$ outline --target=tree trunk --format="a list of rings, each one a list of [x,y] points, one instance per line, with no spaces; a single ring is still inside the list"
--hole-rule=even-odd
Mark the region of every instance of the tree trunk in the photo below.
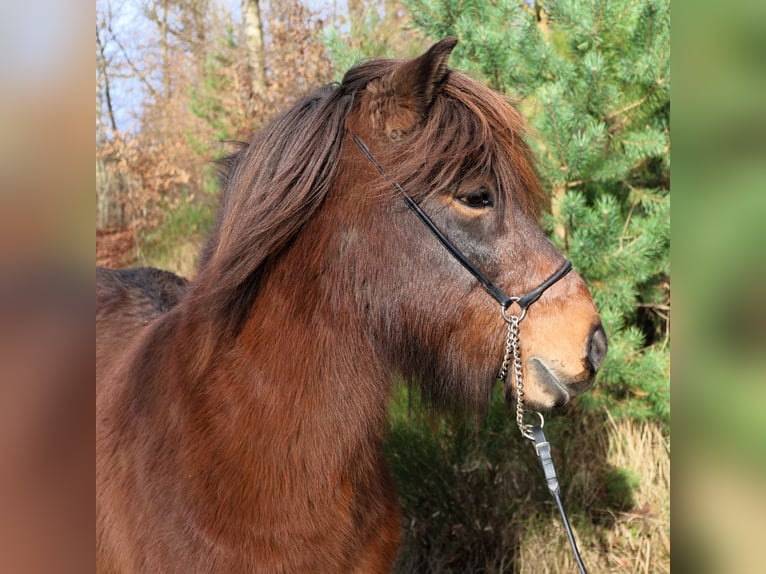
[[[110,82],[104,44],[101,39],[98,25],[96,29],[97,57],[97,69],[101,82],[99,82],[100,93],[103,97],[106,105],[107,116],[109,120],[109,124],[114,135],[118,130],[112,104]]]
[[[205,69],[207,45],[206,44],[207,39],[206,26],[209,3],[207,0],[202,0],[194,3],[192,10],[192,15],[194,35],[194,50],[195,64],[197,68],[197,79],[201,82],[204,76]]]
[[[164,94],[165,103],[169,102],[171,98],[171,87],[170,64],[169,45],[168,22],[168,0],[163,0],[162,5],[162,14],[159,24],[161,36],[162,64],[163,70],[164,90]]]
[[[265,52],[263,37],[263,28],[258,0],[242,0],[242,10],[245,33],[245,42],[247,53],[247,60],[248,74],[251,80],[251,95],[264,93],[266,89],[266,75]]]
[[[352,38],[357,39],[363,38],[365,29],[364,24],[366,12],[366,7],[363,0],[348,0],[348,9],[350,24]]]

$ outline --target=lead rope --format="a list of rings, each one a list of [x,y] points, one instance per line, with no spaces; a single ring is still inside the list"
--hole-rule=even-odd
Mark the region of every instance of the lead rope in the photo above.
[[[583,562],[561,499],[559,484],[552,457],[550,446],[543,433],[544,419],[542,413],[536,412],[540,419],[540,425],[530,425],[524,423],[524,405],[523,382],[521,355],[519,344],[519,324],[526,314],[526,308],[522,308],[521,316],[507,315],[503,307],[503,318],[508,324],[505,352],[499,376],[500,380],[506,385],[510,366],[513,365],[514,380],[516,388],[516,419],[517,425],[523,437],[532,441],[541,464],[549,490],[555,501],[563,522],[568,539],[581,574],[588,574]]]

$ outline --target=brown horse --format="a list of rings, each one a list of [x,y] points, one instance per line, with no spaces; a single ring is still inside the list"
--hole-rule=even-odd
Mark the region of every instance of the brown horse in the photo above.
[[[564,262],[536,223],[542,196],[518,113],[499,95],[445,65],[456,41],[448,38],[411,61],[376,60],[351,68],[341,84],[322,88],[278,117],[226,162],[221,207],[196,278],[190,283],[158,270],[99,271],[97,283],[97,570],[103,572],[386,572],[392,565],[400,539],[399,509],[382,448],[388,399],[396,376],[417,384],[434,400],[476,409],[486,408],[503,358],[506,326],[497,304],[411,213],[389,183],[396,179],[465,256],[508,293],[520,293],[539,284]],[[548,289],[521,324],[526,400],[534,408],[558,407],[591,385],[606,348],[599,317],[582,279],[573,271]],[[352,138],[364,141],[389,177],[386,181]]]

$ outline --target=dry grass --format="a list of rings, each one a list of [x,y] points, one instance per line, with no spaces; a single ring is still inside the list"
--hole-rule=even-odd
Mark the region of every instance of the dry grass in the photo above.
[[[529,442],[521,439],[502,400],[495,400],[486,418],[476,424],[462,424],[450,417],[436,417],[434,425],[415,408],[409,410],[401,396],[393,405],[387,450],[405,520],[403,544],[395,570],[398,574],[519,573],[571,573],[578,572],[556,509],[547,489],[539,463]],[[546,427],[561,485],[564,503],[589,572],[668,573],[670,560],[669,445],[666,426],[658,422],[616,421],[603,411],[584,413],[575,404],[548,416]]]
[[[605,462],[612,467],[625,470],[638,481],[633,492],[634,506],[623,512],[603,510],[605,520],[600,525],[574,524],[577,542],[589,571],[632,574],[670,572],[670,445],[659,424],[651,422],[615,421],[609,417],[606,424],[607,456]],[[567,573],[578,571],[558,516],[547,516],[541,519],[540,515],[530,518],[530,523],[526,529],[527,535],[521,542],[518,573],[525,574]],[[582,462],[585,466],[588,462],[587,455]],[[565,508],[567,503],[565,491]]]

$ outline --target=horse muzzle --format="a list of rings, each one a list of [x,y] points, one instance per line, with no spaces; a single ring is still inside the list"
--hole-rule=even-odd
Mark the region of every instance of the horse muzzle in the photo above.
[[[581,364],[582,368],[578,373],[569,374],[561,367],[558,361],[550,360],[537,356],[532,357],[526,362],[529,384],[526,388],[527,398],[530,406],[536,408],[546,408],[561,407],[568,403],[570,399],[586,391],[593,385],[597,373],[606,355],[608,345],[606,335],[600,323],[592,329],[588,339]]]

